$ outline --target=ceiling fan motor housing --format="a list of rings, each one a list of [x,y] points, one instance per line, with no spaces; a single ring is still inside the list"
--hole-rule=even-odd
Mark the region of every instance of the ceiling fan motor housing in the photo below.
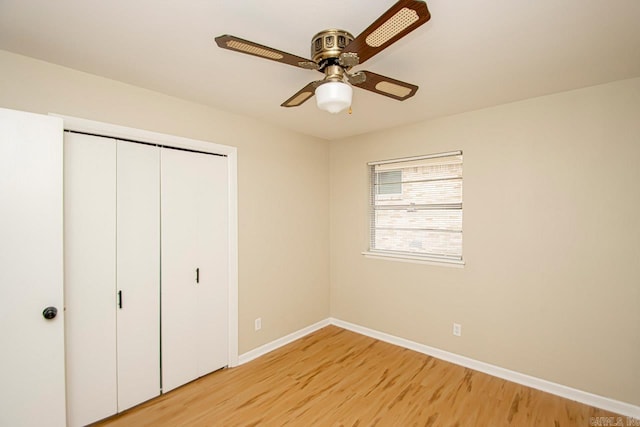
[[[346,31],[337,29],[330,29],[319,32],[312,38],[311,47],[311,52],[312,60],[319,65],[320,71],[323,71],[325,67],[338,64],[338,59],[342,50],[354,40],[353,35]]]

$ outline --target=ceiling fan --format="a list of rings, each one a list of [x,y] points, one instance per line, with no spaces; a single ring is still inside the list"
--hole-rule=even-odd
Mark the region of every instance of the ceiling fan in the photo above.
[[[286,107],[298,107],[316,94],[318,107],[331,113],[337,113],[351,106],[352,89],[350,85],[398,100],[403,101],[415,95],[418,86],[368,71],[349,72],[352,68],[363,63],[429,20],[430,13],[425,2],[420,0],[399,0],[355,39],[348,31],[336,29],[323,30],[314,36],[311,43],[311,59],[304,58],[230,35],[222,35],[215,38],[217,45],[222,48],[263,58],[306,69],[322,72],[326,77],[308,84],[280,105]]]

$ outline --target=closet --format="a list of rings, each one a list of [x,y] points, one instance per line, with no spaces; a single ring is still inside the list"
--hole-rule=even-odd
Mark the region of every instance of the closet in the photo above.
[[[65,132],[64,145],[65,288],[67,392],[67,417],[70,426],[85,425],[122,411],[222,367],[228,365],[228,181],[226,157],[92,135]]]

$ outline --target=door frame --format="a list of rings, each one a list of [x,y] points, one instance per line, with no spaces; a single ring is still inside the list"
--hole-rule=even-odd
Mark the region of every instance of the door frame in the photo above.
[[[179,148],[226,156],[228,161],[228,230],[229,234],[228,291],[228,342],[229,346],[228,367],[238,366],[238,208],[237,163],[237,148],[232,146],[133,128],[58,114],[50,113],[49,115],[63,119],[65,131],[74,131],[112,138],[121,139],[157,144],[164,146]]]

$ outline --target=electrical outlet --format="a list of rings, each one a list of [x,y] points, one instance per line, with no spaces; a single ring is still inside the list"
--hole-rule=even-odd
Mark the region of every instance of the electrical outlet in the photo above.
[[[461,336],[462,332],[462,329],[461,324],[455,323],[453,323],[453,335],[456,336]]]
[[[254,324],[255,331],[257,331],[261,329],[261,318],[256,318]]]

